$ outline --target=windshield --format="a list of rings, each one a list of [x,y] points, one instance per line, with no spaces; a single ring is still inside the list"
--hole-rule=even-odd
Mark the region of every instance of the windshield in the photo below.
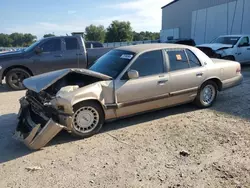
[[[135,53],[127,51],[119,50],[112,50],[101,57],[96,61],[94,65],[90,67],[90,70],[98,72],[109,76],[115,79],[129,63],[134,57]]]
[[[239,41],[240,37],[219,37],[217,38],[213,41],[210,43],[216,43],[225,44],[234,45]]]
[[[41,40],[39,40],[37,41],[28,47],[24,49],[25,52],[29,52],[29,51],[33,50],[33,48],[39,44]]]

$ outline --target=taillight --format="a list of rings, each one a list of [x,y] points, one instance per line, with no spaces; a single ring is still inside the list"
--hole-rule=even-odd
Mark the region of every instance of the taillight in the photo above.
[[[241,73],[241,67],[239,67],[238,69],[237,67],[236,73]]]

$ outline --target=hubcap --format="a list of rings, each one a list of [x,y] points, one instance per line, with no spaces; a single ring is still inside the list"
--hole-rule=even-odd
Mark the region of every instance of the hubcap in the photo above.
[[[83,107],[76,111],[73,118],[73,123],[74,129],[81,133],[88,133],[94,130],[98,124],[99,120],[99,115],[95,108],[91,107]]]
[[[28,75],[23,72],[15,72],[11,74],[9,78],[10,78],[10,83],[16,88],[23,89],[24,87],[22,82],[24,82],[22,81],[30,76]]]
[[[206,105],[210,105],[213,101],[215,97],[216,92],[214,86],[210,85],[208,85],[204,87],[201,94],[202,94],[202,102]]]

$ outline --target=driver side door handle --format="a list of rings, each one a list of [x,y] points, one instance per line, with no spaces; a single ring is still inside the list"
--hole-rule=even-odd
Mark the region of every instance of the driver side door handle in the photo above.
[[[202,77],[203,76],[203,72],[199,72],[201,73],[197,73],[196,76],[198,77]]]
[[[158,85],[165,85],[168,81],[168,79],[165,79],[158,81]]]

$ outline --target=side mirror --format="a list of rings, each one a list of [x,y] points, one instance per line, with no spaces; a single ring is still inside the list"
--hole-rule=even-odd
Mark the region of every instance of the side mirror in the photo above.
[[[131,79],[135,79],[139,78],[139,75],[138,71],[134,70],[130,70],[129,72],[128,70],[128,78]]]
[[[35,49],[35,53],[37,54],[41,54],[43,52],[42,48],[38,47],[36,48]]]

